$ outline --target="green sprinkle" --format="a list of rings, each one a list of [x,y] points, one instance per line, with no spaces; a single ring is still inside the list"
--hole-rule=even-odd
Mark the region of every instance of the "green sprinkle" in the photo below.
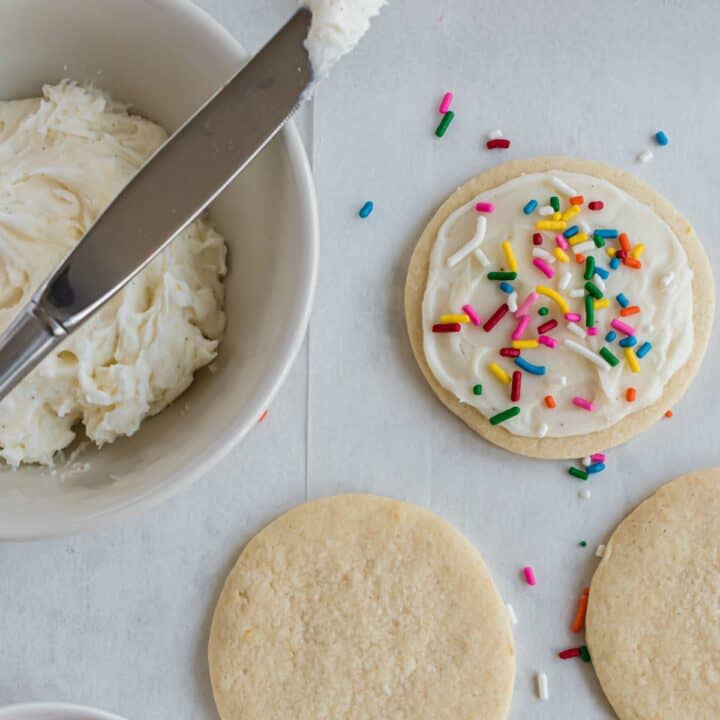
[[[599,353],[608,364],[613,367],[617,366],[619,363],[619,359],[606,347],[602,347]]]
[[[541,306],[538,311],[539,315],[544,316],[548,315],[549,311],[549,308],[545,306]]]
[[[587,480],[589,476],[587,472],[571,466],[568,470],[568,473],[572,476],[582,480]]]
[[[580,651],[580,656],[584,662],[589,662],[591,661],[591,657],[589,652],[587,646],[583,645],[579,647]]]
[[[605,246],[605,241],[602,236],[598,235],[597,231],[596,233],[593,234],[593,240],[597,248],[601,248]]]
[[[586,257],[586,266],[585,270],[584,279],[588,281],[592,280],[595,270],[595,259],[591,256]]]
[[[603,295],[602,291],[591,281],[587,281],[585,284],[585,290],[592,296],[597,299],[602,299]]]
[[[589,327],[593,327],[595,324],[594,301],[593,297],[590,295],[585,295],[585,304],[586,326]]]
[[[495,280],[499,281],[514,280],[517,278],[517,272],[503,271],[493,271],[489,272],[487,276],[489,280]]]
[[[577,544],[581,547],[585,547],[587,546],[587,542],[584,540],[582,540]]]
[[[520,414],[521,408],[517,406],[514,406],[506,410],[491,417],[490,421],[492,425],[497,425],[506,421]]]
[[[559,212],[560,210],[560,200],[558,196],[552,196],[550,199],[550,204],[555,212]]]
[[[455,116],[454,111],[449,111],[444,114],[442,119],[435,132],[435,134],[438,138],[442,138],[445,134],[448,128],[452,122]]]
[[[478,396],[482,395],[483,388],[481,384],[478,384],[474,385],[473,390],[474,395]]]

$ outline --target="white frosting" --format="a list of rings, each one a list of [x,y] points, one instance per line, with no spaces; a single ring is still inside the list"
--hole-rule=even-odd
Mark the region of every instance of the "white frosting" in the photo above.
[[[136,431],[144,417],[161,411],[190,385],[195,370],[213,360],[224,325],[222,278],[226,273],[224,240],[205,221],[196,221],[137,277],[86,324],[49,356],[0,404],[0,455],[12,465],[28,462],[51,464],[55,453],[72,441],[81,422],[88,437],[100,445]],[[41,282],[76,243],[147,158],[167,137],[162,127],[128,113],[102,93],[66,82],[43,88],[43,98],[0,103],[0,330],[5,328]],[[124,240],[117,238],[120,253]]]
[[[553,171],[522,176],[482,194],[451,214],[441,227],[431,254],[429,273],[422,308],[425,356],[437,381],[458,398],[489,417],[517,404],[520,414],[502,425],[513,434],[532,437],[560,437],[588,433],[612,426],[628,414],[657,401],[670,377],[684,365],[693,347],[691,272],[685,251],[673,231],[650,208],[607,181],[581,174]],[[572,291],[584,288],[584,266],[578,265],[569,249],[570,263],[552,262],[554,277],[550,280],[532,264],[536,256],[532,239],[536,222],[553,219],[538,213],[552,195],[559,195],[563,212],[567,208],[570,189],[586,198],[581,214],[568,222],[568,226],[588,224],[590,228],[611,228],[627,234],[633,246],[645,245],[641,270],[620,265],[604,284],[610,308],[596,310],[598,336],[586,336],[584,294]],[[463,324],[460,333],[433,333],[432,328],[442,315],[462,313],[462,306],[469,302],[484,323],[509,296],[499,289],[499,282],[487,279],[488,271],[507,269],[502,243],[509,239],[519,266],[517,279],[510,281],[521,303],[539,284],[558,291],[582,320],[572,331],[555,301],[541,295],[532,307],[523,339],[537,339],[537,327],[551,318],[558,320],[558,327],[546,334],[558,340],[557,346],[521,350],[523,358],[548,370],[543,377],[523,372],[520,402],[511,401],[510,386],[497,379],[487,368],[494,361],[510,375],[519,368],[512,357],[500,357],[499,349],[512,346],[511,334],[520,318],[509,312],[490,333],[471,324]],[[613,343],[605,340],[611,322],[622,310],[615,297],[622,292],[641,313],[620,319],[636,329],[636,351],[645,340],[652,344],[652,350],[640,361],[641,372],[632,373],[619,342],[624,336],[621,332]],[[610,269],[606,248],[590,250],[600,268]],[[557,232],[543,231],[542,250],[553,253]],[[606,346],[621,362],[612,368],[597,353]],[[594,403],[595,411],[587,411],[573,404],[576,395]],[[494,203],[494,212],[484,215],[475,210],[477,201]],[[539,206],[530,216],[523,213],[523,206],[533,198]],[[477,245],[479,216],[486,219],[483,241]],[[602,211],[588,211],[587,204],[595,199],[605,202]],[[627,387],[636,387],[637,399],[630,404],[626,398]],[[474,250],[453,265],[461,249],[469,244]],[[547,409],[544,396],[553,395],[557,408]],[[544,318],[537,312],[542,305],[551,310]],[[473,394],[475,384],[482,384],[482,395]],[[606,240],[606,247],[618,247],[618,240]],[[490,259],[490,267],[483,266],[483,257]]]
[[[326,76],[336,62],[354,48],[370,27],[370,19],[379,13],[386,0],[300,0],[300,4],[309,8],[312,12],[312,23],[306,43],[315,75],[319,78]]]

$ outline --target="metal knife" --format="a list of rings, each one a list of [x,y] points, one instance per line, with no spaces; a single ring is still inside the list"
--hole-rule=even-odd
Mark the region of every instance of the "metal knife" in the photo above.
[[[146,266],[181,231],[219,195],[277,133],[301,103],[314,78],[305,43],[311,21],[310,10],[300,9],[264,48],[162,146],[139,171],[39,290],[0,337],[0,400],[5,396],[48,354]],[[187,180],[187,170],[192,169],[192,182]]]

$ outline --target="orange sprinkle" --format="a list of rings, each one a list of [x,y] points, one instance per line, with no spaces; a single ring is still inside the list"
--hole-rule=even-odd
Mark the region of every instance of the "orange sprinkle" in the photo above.
[[[626,391],[626,400],[629,402],[634,402],[636,399],[637,393],[636,388],[632,387],[628,387]]]
[[[261,416],[258,421],[258,423],[262,423],[267,417],[269,412],[269,410],[265,410]]]
[[[552,409],[556,408],[556,403],[554,397],[551,395],[547,395],[544,399],[545,403],[548,408]]]
[[[673,417],[673,413],[672,410],[667,410],[664,415],[665,415],[666,418],[670,418]]]
[[[623,232],[619,236],[619,240],[622,250],[629,254],[631,251],[631,245],[627,234]]]
[[[580,205],[584,204],[585,201],[584,196],[580,195],[578,196],[574,196],[569,199],[570,204],[573,205]]]
[[[576,262],[580,265],[584,264],[586,259],[585,255],[581,254],[576,254],[575,257]]]
[[[584,626],[589,594],[589,588],[585,588],[579,600],[577,612],[571,627],[571,631],[575,633],[581,632]]]
[[[633,268],[638,269],[642,266],[640,261],[632,257],[627,257],[624,261],[625,265]]]
[[[624,317],[634,315],[640,313],[640,306],[629,306],[624,308],[620,311],[620,315]]]

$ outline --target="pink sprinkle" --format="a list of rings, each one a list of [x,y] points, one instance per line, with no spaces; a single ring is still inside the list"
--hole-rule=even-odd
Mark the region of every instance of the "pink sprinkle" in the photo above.
[[[554,276],[554,272],[550,266],[547,262],[540,258],[537,257],[533,259],[533,264],[542,272],[549,278],[551,278]]]
[[[521,317],[527,315],[532,305],[536,302],[538,298],[538,294],[535,292],[531,292],[519,306],[515,314],[517,317]]]
[[[592,336],[596,336],[598,333],[598,328],[593,326],[594,327],[588,327],[587,330],[587,335]]]
[[[482,213],[492,213],[494,210],[494,204],[487,202],[478,202],[475,207],[477,212]]]
[[[449,111],[453,98],[453,92],[446,92],[443,97],[441,103],[439,107],[439,114],[445,114]]]
[[[550,348],[554,349],[557,345],[557,341],[555,338],[545,335],[540,335],[538,338],[538,342]]]
[[[581,320],[581,315],[577,313],[566,313],[564,317],[570,322],[580,322]]]
[[[588,411],[594,411],[595,407],[593,403],[588,400],[578,396],[572,398],[573,404],[579,407]]]
[[[514,331],[512,332],[511,337],[513,340],[517,340],[521,338],[525,331],[529,323],[530,317],[526,315],[520,318]]]
[[[555,239],[557,246],[559,247],[563,250],[567,250],[569,247],[569,245],[567,241],[564,237],[563,235],[557,235]]]
[[[523,568],[523,573],[526,581],[528,585],[532,586],[536,585],[536,579],[534,571],[531,566],[527,566]]]
[[[463,312],[468,315],[472,324],[475,326],[479,326],[481,324],[481,320],[470,304],[466,304],[462,306]]]
[[[596,453],[591,455],[591,461],[594,463],[604,463],[606,459],[606,454],[602,453]]]
[[[534,233],[533,236],[533,244],[537,246],[538,246],[542,245],[543,241],[543,237],[541,233]]]
[[[625,323],[619,319],[617,317],[611,321],[611,326],[615,329],[624,334],[632,337],[635,333],[635,328]]]

